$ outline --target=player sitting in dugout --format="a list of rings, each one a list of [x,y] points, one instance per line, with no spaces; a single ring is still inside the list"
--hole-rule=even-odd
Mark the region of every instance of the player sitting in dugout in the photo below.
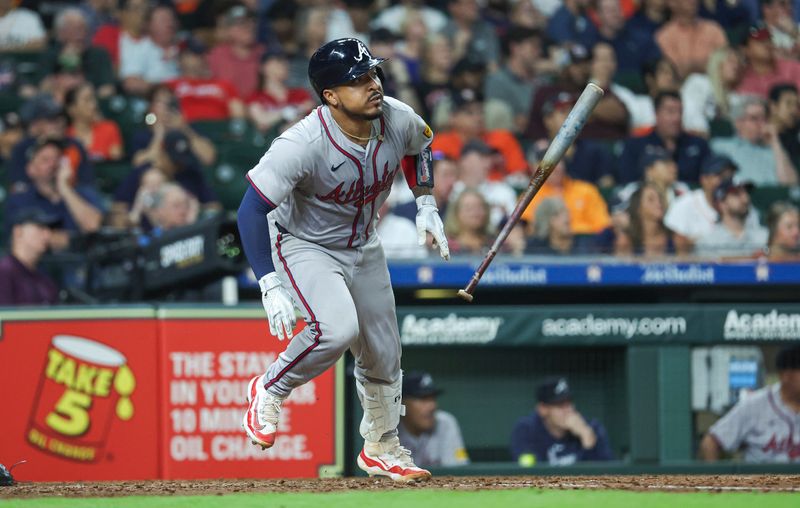
[[[763,388],[742,399],[724,416],[711,427],[700,444],[700,458],[706,461],[717,461],[726,452],[730,454],[742,450],[745,462],[800,463],[800,439],[794,437],[800,427],[800,343],[782,349],[775,358],[779,381]]]
[[[593,419],[588,421],[577,411],[572,401],[572,395],[566,379],[562,377],[547,378],[537,389],[537,398],[538,402],[534,411],[518,420],[512,432],[510,449],[512,458],[524,466],[532,466],[538,462],[553,465],[568,465],[581,461],[602,461],[614,459],[607,434],[602,424]]]

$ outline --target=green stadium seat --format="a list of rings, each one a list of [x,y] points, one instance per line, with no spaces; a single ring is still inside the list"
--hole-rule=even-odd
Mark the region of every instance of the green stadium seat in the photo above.
[[[760,186],[752,189],[750,194],[752,204],[759,212],[763,224],[765,222],[769,209],[774,202],[781,201],[794,201],[795,204],[798,204],[797,200],[794,200],[790,188],[785,186]]]
[[[94,164],[97,186],[100,191],[106,194],[113,195],[116,189],[123,179],[129,174],[133,167],[130,161],[124,161],[102,162]]]
[[[252,165],[244,166],[235,164],[227,160],[221,160],[212,167],[204,169],[205,174],[216,193],[225,210],[232,211],[237,210],[248,185],[245,175]]]
[[[717,118],[709,122],[709,134],[711,138],[722,137],[730,137],[735,134],[733,126],[731,122],[724,119]]]
[[[614,77],[614,82],[621,86],[625,87],[637,94],[647,94],[647,89],[640,71],[618,71]]]

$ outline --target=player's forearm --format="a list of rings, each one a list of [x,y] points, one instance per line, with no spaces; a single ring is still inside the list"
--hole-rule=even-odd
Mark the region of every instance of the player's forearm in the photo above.
[[[238,209],[237,220],[243,247],[247,258],[257,279],[260,279],[267,274],[276,271],[272,259],[267,215],[273,208],[260,198],[253,187],[249,187],[246,192]]]
[[[432,193],[432,188],[430,187],[424,187],[416,186],[411,188],[412,194],[413,194],[415,198],[417,198],[424,195],[431,195]]]

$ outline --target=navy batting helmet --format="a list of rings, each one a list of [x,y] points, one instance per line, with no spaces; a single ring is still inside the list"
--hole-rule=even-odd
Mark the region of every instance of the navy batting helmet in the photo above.
[[[308,73],[311,84],[322,100],[322,90],[346,83],[363,75],[386,60],[385,58],[375,58],[363,42],[354,38],[342,38],[328,42],[315,51],[309,62]]]

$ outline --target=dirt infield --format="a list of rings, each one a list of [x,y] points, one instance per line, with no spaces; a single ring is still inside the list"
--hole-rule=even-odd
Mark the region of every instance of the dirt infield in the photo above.
[[[592,477],[570,476],[551,477],[546,476],[482,477],[439,477],[425,483],[410,485],[401,485],[382,478],[353,478],[306,480],[238,480],[170,481],[91,482],[54,483],[23,483],[8,487],[0,487],[0,498],[63,497],[111,497],[137,495],[221,495],[235,493],[280,492],[330,492],[360,490],[382,490],[424,488],[466,491],[527,488],[655,491],[712,492],[747,491],[770,492],[800,492],[800,476],[784,475],[705,475],[645,475],[641,476],[598,476]]]

